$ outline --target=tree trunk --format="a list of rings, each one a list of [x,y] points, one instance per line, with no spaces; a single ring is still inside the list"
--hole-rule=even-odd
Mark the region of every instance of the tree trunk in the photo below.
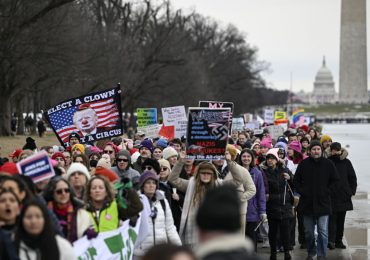
[[[17,99],[16,110],[18,118],[18,123],[17,134],[20,135],[24,135],[24,130],[25,126],[24,125],[24,121],[23,114],[24,108],[22,104],[22,102],[23,98],[18,100]]]
[[[10,96],[3,93],[0,96],[0,123],[0,136],[7,136],[11,135],[11,123],[10,125],[11,119],[11,107]]]

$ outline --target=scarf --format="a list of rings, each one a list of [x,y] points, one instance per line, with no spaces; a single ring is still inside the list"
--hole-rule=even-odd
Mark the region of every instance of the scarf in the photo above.
[[[73,242],[78,239],[77,238],[77,227],[76,225],[77,213],[74,209],[73,205],[69,202],[68,204],[64,205],[57,205],[56,203],[50,202],[48,204],[48,208],[53,210],[57,217],[59,221],[60,226],[62,227],[63,233],[65,237],[68,241]]]

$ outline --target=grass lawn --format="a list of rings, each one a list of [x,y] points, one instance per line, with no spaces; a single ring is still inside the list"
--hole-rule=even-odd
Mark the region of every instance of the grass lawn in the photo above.
[[[16,149],[21,148],[25,145],[26,141],[27,135],[18,135],[16,136],[0,137],[0,146],[1,148],[0,153],[0,157],[6,157],[12,152]],[[61,145],[53,132],[46,132],[45,137],[41,138],[35,135],[30,136],[36,141],[36,144],[39,149],[43,146]]]

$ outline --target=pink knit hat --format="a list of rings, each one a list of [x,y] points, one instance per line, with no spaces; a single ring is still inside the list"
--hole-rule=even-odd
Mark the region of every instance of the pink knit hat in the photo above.
[[[291,149],[299,153],[302,153],[302,149],[301,144],[299,141],[294,140],[294,142],[293,140],[290,144],[289,142],[288,149]]]
[[[264,137],[260,143],[260,147],[263,147],[272,148],[272,142],[271,138],[267,137],[265,137],[265,139]]]
[[[279,158],[278,154],[279,148],[274,148],[270,149],[266,154],[266,158],[268,155],[272,155],[277,159],[275,160],[279,160]]]

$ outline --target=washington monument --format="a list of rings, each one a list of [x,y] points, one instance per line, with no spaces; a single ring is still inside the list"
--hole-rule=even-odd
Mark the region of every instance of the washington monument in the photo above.
[[[339,97],[341,103],[368,103],[367,80],[367,58],[366,25],[366,0],[342,0],[341,5],[341,21],[340,44],[340,80]]]

